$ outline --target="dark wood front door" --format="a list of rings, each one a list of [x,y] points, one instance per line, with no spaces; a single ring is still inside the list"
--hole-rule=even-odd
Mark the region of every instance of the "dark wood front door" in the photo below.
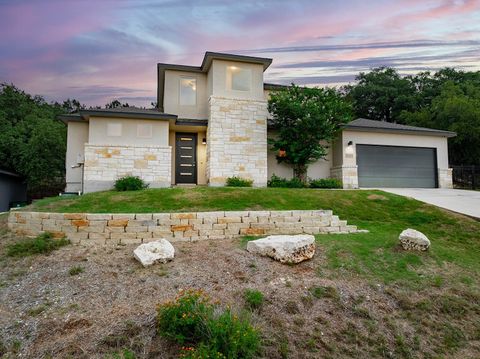
[[[193,133],[176,133],[176,143],[175,150],[176,154],[175,161],[175,176],[177,184],[196,184],[197,180],[196,155],[197,139],[197,134]]]

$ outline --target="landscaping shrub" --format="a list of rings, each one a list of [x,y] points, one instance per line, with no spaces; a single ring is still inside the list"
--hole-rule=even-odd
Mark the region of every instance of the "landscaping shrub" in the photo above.
[[[7,256],[16,257],[24,257],[37,254],[44,254],[49,253],[57,249],[70,243],[68,239],[64,238],[58,239],[54,239],[52,233],[46,232],[39,235],[35,238],[25,239],[21,241],[7,246],[7,250],[6,252]]]
[[[269,181],[267,182],[267,186],[269,187],[290,188],[304,188],[305,184],[300,181],[299,179],[295,178],[293,178],[289,180],[285,178],[282,178],[273,174]]]
[[[115,190],[120,191],[132,191],[144,189],[148,188],[148,184],[147,184],[140,178],[136,176],[126,176],[116,180],[114,186]]]
[[[174,302],[169,302],[158,307],[158,328],[161,335],[182,345],[186,344],[190,346],[182,348],[182,357],[187,358],[254,358],[260,347],[260,334],[250,323],[249,318],[242,316],[238,316],[229,309],[223,310],[217,305],[213,304],[201,291],[187,291],[181,293]]]
[[[235,176],[227,178],[226,183],[227,186],[232,187],[252,187],[253,181],[253,180],[243,178]]]
[[[309,182],[310,188],[317,188],[334,189],[343,188],[342,181],[338,179],[332,178],[322,178],[324,179],[320,179],[312,180]]]
[[[263,293],[257,290],[250,289],[246,289],[244,293],[244,299],[246,303],[246,305],[250,310],[254,310],[259,309],[262,305],[264,301],[264,297]]]

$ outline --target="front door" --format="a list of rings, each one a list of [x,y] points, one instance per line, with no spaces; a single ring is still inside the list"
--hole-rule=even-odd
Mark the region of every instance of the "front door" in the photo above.
[[[196,157],[197,137],[197,133],[176,133],[176,143],[175,150],[176,154],[175,161],[175,178],[177,184],[196,184],[197,180]]]

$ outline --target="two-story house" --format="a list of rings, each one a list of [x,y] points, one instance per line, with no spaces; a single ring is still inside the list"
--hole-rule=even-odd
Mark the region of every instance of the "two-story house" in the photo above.
[[[126,175],[140,176],[153,188],[184,184],[223,186],[228,177],[235,176],[252,179],[254,186],[266,186],[268,178],[274,173],[283,177],[292,177],[293,171],[289,166],[277,163],[276,156],[267,146],[267,136],[271,134],[267,121],[268,114],[267,105],[269,91],[281,89],[282,86],[264,83],[263,76],[273,60],[264,58],[207,52],[200,66],[158,64],[157,109],[126,108],[83,110],[76,114],[59,116],[68,124],[66,167],[66,192],[90,192],[110,189],[116,179]],[[309,167],[308,176],[312,178],[336,177],[342,180],[345,188],[374,187],[451,187],[451,171],[448,167],[447,138],[455,135],[449,132],[361,119],[357,119],[344,127],[338,139],[333,143],[329,154]]]

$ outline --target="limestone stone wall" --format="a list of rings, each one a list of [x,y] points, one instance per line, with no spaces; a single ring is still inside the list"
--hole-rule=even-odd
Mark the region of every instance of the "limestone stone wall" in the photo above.
[[[331,167],[331,177],[339,179],[342,181],[344,189],[354,189],[359,188],[358,181],[358,167],[355,165],[349,166],[343,165],[345,166]]]
[[[439,188],[453,188],[452,171],[451,167],[447,169],[438,169],[438,184]]]
[[[266,186],[267,178],[267,101],[233,99],[211,96],[209,100],[209,123],[207,133],[207,176],[210,186],[223,186],[228,177],[236,176],[253,180],[256,187]]]
[[[129,175],[137,176],[141,178],[150,185],[151,188],[164,187],[169,187],[171,182],[171,171],[172,151],[170,146],[117,146],[85,144],[84,183],[84,193],[110,189],[118,178]]]
[[[295,210],[291,211],[249,211],[170,213],[114,214],[60,213],[30,212],[12,211],[8,219],[8,227],[19,235],[35,236],[43,232],[50,232],[56,237],[68,237],[73,243],[96,244],[114,244],[141,243],[163,238],[173,241],[186,241],[228,239],[246,235],[290,234],[351,233],[357,232],[357,226],[347,225],[347,221],[341,220],[329,210]]]

